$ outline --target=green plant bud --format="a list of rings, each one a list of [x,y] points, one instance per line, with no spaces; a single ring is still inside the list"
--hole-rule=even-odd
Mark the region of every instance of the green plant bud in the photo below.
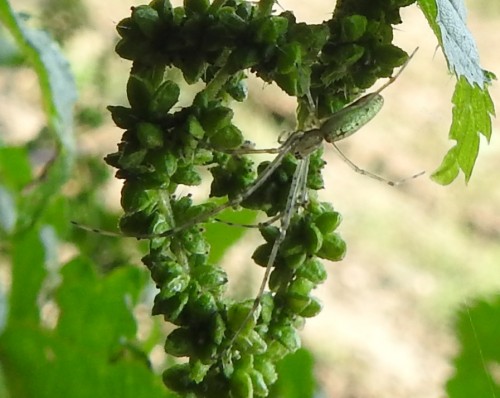
[[[217,204],[213,202],[209,202],[207,203],[203,203],[198,205],[194,205],[190,204],[190,207],[183,209],[182,220],[187,222],[188,221],[214,209],[217,205]],[[178,213],[181,214],[181,212]]]
[[[217,131],[215,134],[211,136],[210,141],[211,144],[214,149],[223,151],[237,148],[241,146],[244,142],[244,138],[242,133],[234,124],[230,124],[225,127]]]
[[[182,243],[184,250],[190,253],[195,254],[200,254],[202,255],[207,253],[210,247],[206,241],[203,238],[199,231],[194,232],[186,231],[182,231],[178,237],[179,241]]]
[[[169,19],[170,16],[171,18],[172,10],[172,6],[169,0],[153,0],[149,5],[158,12],[158,13],[162,19]]]
[[[186,14],[189,16],[193,14],[204,14],[208,9],[210,5],[210,4],[209,0],[184,0],[184,9],[186,10]]]
[[[323,282],[327,279],[327,273],[323,265],[319,260],[315,259],[309,259],[303,266],[299,268],[297,272],[297,276],[305,278],[309,280],[315,284],[319,284]]]
[[[132,20],[132,18],[128,17],[123,19],[116,25],[116,29],[120,37],[124,38],[137,35],[137,31],[138,27],[137,26]]]
[[[133,149],[131,145],[127,145],[123,151],[119,160],[119,164],[120,168],[127,169],[133,169],[141,165],[147,153],[147,149]]]
[[[151,215],[143,212],[125,213],[120,219],[119,224],[119,228],[121,232],[127,236],[145,235],[149,234],[153,232],[154,225],[154,221]]]
[[[276,292],[279,288],[288,284],[291,279],[293,275],[293,270],[276,268],[271,272],[268,285],[271,291]]]
[[[208,259],[208,252],[203,252],[205,253],[201,253],[191,254],[190,259],[190,267],[197,268],[195,267],[200,267],[207,263]],[[202,231],[197,230],[200,234],[200,238],[203,238]],[[207,246],[209,246],[208,244],[207,242]]]
[[[287,268],[294,270],[298,269],[305,261],[307,257],[307,255],[304,251],[300,253],[294,254],[287,256],[284,258]]]
[[[362,37],[366,30],[367,26],[367,18],[362,15],[350,15],[345,17],[340,20],[341,40],[343,42],[353,42],[358,41]]]
[[[296,279],[292,281],[288,289],[288,293],[293,295],[297,295],[307,297],[309,297],[311,290],[315,288],[315,284],[309,280],[305,278],[301,277],[297,277]]]
[[[386,44],[390,44],[393,39],[393,30],[390,24],[379,22],[381,21],[373,20],[368,20],[368,23],[366,31],[365,38],[370,37],[372,42],[376,43],[379,45]]]
[[[108,106],[107,108],[110,112],[114,123],[120,128],[125,129],[133,128],[139,120],[134,113],[131,108],[120,106]]]
[[[322,73],[320,80],[321,80],[322,84],[326,85],[326,86],[334,83],[337,81],[341,80],[346,74],[346,73],[345,69],[341,66],[336,65],[332,64],[328,64]],[[333,114],[333,109],[332,112]]]
[[[170,177],[176,172],[177,168],[177,158],[170,152],[163,149],[155,151],[148,151],[147,161],[152,165],[156,178],[161,181],[163,186],[167,186],[169,182]]]
[[[321,232],[321,233],[325,235],[330,233],[337,229],[340,224],[342,220],[341,216],[338,212],[332,211],[328,211],[319,215],[314,221],[314,223]]]
[[[289,41],[296,41],[301,44],[303,54],[307,54],[315,60],[319,51],[322,50],[326,42],[330,36],[330,31],[328,27],[325,23],[317,24],[295,23],[289,25],[290,26],[287,37]]]
[[[158,294],[162,299],[166,299],[170,298],[187,289],[189,285],[190,281],[189,275],[185,274],[179,275],[172,275],[172,277],[165,281],[161,288],[160,292]]]
[[[248,96],[248,89],[247,85],[245,81],[240,80],[236,83],[231,84],[227,87],[225,88],[228,94],[235,100],[239,102],[242,102],[246,100]]]
[[[163,144],[163,133],[161,129],[157,125],[150,123],[142,122],[137,125],[137,137],[142,146],[148,149],[157,148],[161,147]]]
[[[202,291],[198,292],[196,296],[191,297],[189,304],[188,304],[190,316],[195,317],[200,319],[205,318],[214,314],[217,310],[217,304],[214,297],[211,293]]]
[[[309,304],[310,304],[311,300],[308,296],[299,295],[295,294],[287,294],[286,297],[286,305],[288,310],[295,314],[299,314],[306,309]]]
[[[319,300],[313,297],[310,297],[310,301],[308,305],[300,312],[299,313],[300,316],[308,318],[313,317],[317,315],[321,312],[322,308],[322,304],[319,301]]]
[[[291,352],[295,352],[301,345],[300,337],[299,337],[298,332],[294,327],[290,326],[282,326],[275,330],[275,335],[278,341],[282,344]]]
[[[273,297],[270,293],[266,293],[262,295],[260,302],[260,319],[263,325],[264,324],[268,324],[271,322],[273,315],[274,305],[274,301]]]
[[[205,133],[205,132],[202,126],[198,120],[194,115],[189,115],[186,122],[187,124],[187,129],[190,134],[197,139],[200,140],[204,137]]]
[[[235,369],[239,369],[248,371],[249,370],[254,368],[254,355],[241,355],[235,362]]]
[[[255,41],[258,43],[264,43],[273,44],[277,41],[279,37],[284,36],[288,28],[288,21],[286,18],[279,16],[273,16],[260,19],[256,22]]]
[[[193,346],[192,344],[193,338],[189,329],[185,328],[177,328],[170,333],[167,337],[164,347],[166,353],[172,355],[176,357],[180,357],[191,356],[193,352]]]
[[[192,186],[199,185],[201,182],[201,178],[198,172],[194,169],[193,165],[188,165],[181,167],[179,166],[176,171],[171,177],[172,181],[178,184]]]
[[[117,44],[115,48],[116,53],[122,58],[129,60],[144,59],[150,57],[150,48],[142,42],[136,38],[132,37],[128,38],[128,37],[120,40]]]
[[[301,330],[304,328],[306,321],[306,319],[300,316],[297,316],[292,319],[292,326],[297,330]]]
[[[230,381],[230,398],[254,398],[253,386],[252,381],[250,375],[246,371],[237,369],[233,374]]]
[[[134,212],[141,211],[152,206],[156,203],[157,198],[155,194],[151,191],[145,189],[141,183],[129,180],[125,182],[122,188],[121,193],[121,206],[125,212]]]
[[[169,80],[165,80],[160,86],[158,86],[153,95],[150,105],[150,111],[154,118],[161,118],[165,116],[170,110],[178,101],[180,93],[180,89],[178,85],[174,82]]]
[[[267,243],[274,243],[274,242],[277,238],[278,237],[280,232],[278,227],[270,225],[266,225],[268,226],[260,227],[259,229],[260,233]]]
[[[110,154],[109,154],[104,157],[104,160],[107,164],[111,166],[119,169],[120,167],[119,161],[121,157],[121,152],[115,152]]]
[[[259,371],[262,374],[264,381],[267,385],[271,385],[275,383],[278,378],[277,371],[276,373],[276,368],[272,361],[262,356],[260,356],[255,359],[255,369]]]
[[[260,355],[266,352],[267,348],[267,344],[259,334],[256,330],[251,330],[245,337],[247,338],[250,344],[249,351],[250,352],[254,355]]]
[[[214,159],[213,152],[207,149],[204,149],[198,148],[195,154],[193,159],[193,163],[199,165],[205,165],[213,162]]]
[[[202,114],[200,120],[202,126],[209,137],[210,137],[219,130],[229,125],[234,114],[232,109],[226,107],[219,106],[207,109]]]
[[[189,296],[187,292],[182,293],[167,299],[162,299],[158,293],[155,297],[154,302],[152,310],[152,315],[163,315],[165,320],[174,324],[178,324],[178,319],[180,315],[184,309],[189,299]]]
[[[157,11],[151,7],[146,5],[141,5],[136,7],[132,7],[132,19],[137,25],[142,33],[148,38],[154,38],[158,31],[160,25],[159,16]]]
[[[367,89],[373,85],[379,77],[375,74],[375,71],[371,71],[361,70],[356,72],[355,72],[351,75],[354,83],[356,87],[358,87],[361,89]]]
[[[326,259],[332,261],[339,261],[343,259],[345,255],[346,249],[346,244],[337,233],[333,233],[324,237],[324,241],[322,246],[320,250],[316,254],[321,258]]]
[[[228,280],[226,272],[222,268],[209,265],[204,265],[206,266],[196,267],[192,272],[192,278],[196,280],[201,286],[207,289],[213,289],[218,287],[227,283]]]
[[[268,397],[269,393],[269,390],[266,384],[263,375],[255,369],[251,369],[249,373],[250,377],[252,381],[254,393],[254,396],[259,397]]]
[[[173,25],[176,26],[180,26],[183,22],[186,17],[185,7],[180,6],[173,8],[172,16],[173,14]]]
[[[294,233],[290,233],[288,238],[280,248],[280,252],[285,256],[290,256],[300,254],[304,252],[305,250],[304,246],[305,242],[304,238],[302,234]],[[291,230],[295,227],[292,223]]]
[[[324,188],[324,181],[320,171],[319,169],[318,171],[313,173],[309,174],[307,182],[307,187],[314,190],[320,190]]]
[[[219,345],[224,341],[226,329],[226,325],[220,313],[216,313],[213,318],[213,326],[211,335],[212,339],[215,344]]]
[[[232,51],[228,59],[226,68],[233,73],[246,69],[248,69],[254,66],[259,63],[260,59],[260,55],[256,49],[251,47],[241,46]]]
[[[205,57],[203,53],[197,53],[193,54],[186,58],[181,58],[177,60],[176,65],[182,71],[185,81],[189,84],[193,84],[199,81],[206,71],[206,64]]]
[[[261,267],[266,267],[267,265],[272,248],[272,243],[267,243],[269,244],[264,244],[257,247],[252,256],[253,261],[258,265],[263,266]]]
[[[252,160],[246,157],[241,157],[224,155],[224,158],[216,156],[215,162],[220,165],[209,169],[213,176],[213,181],[211,185],[211,191],[210,196],[219,197],[227,195],[230,199],[234,198],[252,184],[255,178],[255,174]]]
[[[240,16],[235,13],[235,8],[227,6],[222,6],[217,12],[217,16],[222,24],[226,27],[232,32],[240,32],[244,30],[247,26],[247,22]]]
[[[318,227],[314,224],[309,223],[305,225],[303,233],[304,245],[306,249],[309,254],[313,254],[317,252],[322,246],[323,242],[323,237],[322,233]]]
[[[278,341],[273,339],[269,341],[268,348],[266,357],[271,358],[276,362],[285,357],[289,352],[285,346]]]
[[[192,380],[190,375],[191,371],[190,366],[188,363],[178,365],[174,365],[168,368],[163,372],[162,377],[163,383],[170,389],[179,393],[189,393],[194,386],[194,381]]]
[[[151,278],[155,281],[157,287],[161,287],[165,284],[167,280],[171,279],[173,274],[179,274],[182,272],[182,268],[178,271],[175,267],[176,264],[168,263],[167,264],[156,262],[148,266],[151,274]]]
[[[241,327],[246,320],[249,314],[252,309],[254,304],[253,300],[248,300],[243,302],[234,304],[229,307],[227,313],[227,320],[229,328],[233,332],[239,331]],[[252,316],[249,319],[244,326],[243,330],[241,330],[240,335],[243,336],[253,329],[258,318],[260,311],[257,310],[253,312]]]
[[[299,43],[295,42],[291,42],[282,47],[278,51],[278,55],[276,67],[278,73],[282,74],[286,74],[291,72],[300,65],[301,61],[301,47]]]
[[[131,75],[128,81],[127,86],[127,97],[130,104],[134,112],[138,112],[140,114],[146,114],[150,105],[153,96],[153,92],[152,88],[148,82],[140,77],[136,75]]]
[[[191,369],[190,374],[191,379],[197,384],[202,382],[210,369],[211,365],[209,364],[203,364],[203,362],[199,360],[193,360],[195,361],[190,360]]]
[[[402,65],[407,61],[408,57],[406,52],[400,48],[396,46],[391,44],[386,45],[378,46],[375,52],[375,56],[377,60],[380,64],[384,64],[391,68],[398,67]]]

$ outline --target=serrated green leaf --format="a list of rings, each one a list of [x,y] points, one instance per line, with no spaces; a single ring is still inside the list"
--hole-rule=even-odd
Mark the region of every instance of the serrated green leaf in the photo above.
[[[136,301],[143,284],[145,275],[138,268],[130,267],[123,267],[115,270],[104,278],[98,276],[89,263],[77,259],[65,265],[62,270],[63,282],[55,295],[60,308],[60,314],[56,333],[62,338],[67,339],[75,344],[81,345],[102,355],[106,355],[113,346],[117,347],[121,338],[134,338],[136,330],[136,324],[131,311],[131,307]],[[112,313],[112,323],[109,318]]]
[[[473,37],[466,25],[466,8],[463,0],[418,0],[420,6],[436,35],[446,57],[450,70],[458,76],[465,76],[471,85],[477,84],[481,87],[485,87],[488,82],[487,76],[480,66],[478,50]]]
[[[478,153],[481,133],[489,141],[491,134],[491,118],[495,113],[494,106],[487,88],[482,89],[476,85],[471,86],[465,78],[461,77],[457,83],[452,101],[454,105],[452,125],[450,129],[449,137],[457,142],[455,146],[449,151],[440,167],[432,174],[431,178],[438,183],[445,185],[451,183],[457,176],[459,168],[464,173],[466,182],[470,179]]]
[[[158,377],[152,372],[141,358],[123,343],[124,339],[135,336],[135,321],[125,298],[124,292],[130,293],[131,303],[135,303],[141,283],[137,276],[140,271],[132,267],[124,268],[96,281],[96,276],[89,265],[79,258],[64,266],[65,279],[60,289],[65,293],[58,295],[58,303],[61,313],[56,329],[49,329],[21,314],[11,312],[8,327],[0,337],[0,356],[8,390],[12,397],[27,397],[48,398],[64,396],[74,398],[83,397],[164,398],[168,396]],[[23,285],[25,295],[37,295],[39,286]],[[20,279],[18,283],[26,282],[29,272],[13,276]],[[31,248],[31,255],[43,260],[43,255]],[[28,257],[25,266],[34,268],[34,263]],[[37,310],[36,303],[31,303]],[[67,320],[72,324],[67,327]]]
[[[460,346],[460,351],[454,360],[455,368],[455,373],[445,386],[449,398],[492,397],[500,395],[500,385],[495,374],[496,365],[500,362],[500,346],[497,339],[500,334],[500,296],[498,296],[493,300],[476,302],[469,308],[464,308],[459,312],[456,328]]]
[[[19,213],[23,215],[18,220],[19,230],[30,228],[54,192],[58,191],[67,180],[72,169],[75,149],[73,131],[73,108],[77,97],[76,88],[68,63],[62,55],[56,42],[52,40],[46,32],[28,28],[24,23],[13,11],[7,1],[0,0],[0,19],[12,34],[16,42],[31,63],[38,77],[48,124],[59,149],[58,156],[46,167],[43,184],[34,185],[31,193],[20,206]]]
[[[447,185],[454,181],[458,175],[460,170],[458,163],[456,159],[457,157],[456,153],[457,149],[457,146],[452,147],[445,156],[441,164],[438,168],[431,176],[432,180],[443,185]]]

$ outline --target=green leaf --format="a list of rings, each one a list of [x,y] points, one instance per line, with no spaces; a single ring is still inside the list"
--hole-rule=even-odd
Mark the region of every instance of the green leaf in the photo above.
[[[127,342],[135,337],[136,324],[130,307],[137,302],[137,297],[143,286],[142,272],[133,267],[123,267],[103,277],[97,275],[90,264],[80,259],[75,259],[64,266],[62,283],[55,296],[60,313],[55,329],[46,328],[35,318],[19,311],[25,310],[32,314],[38,311],[36,299],[40,291],[40,270],[44,255],[35,232],[31,232],[17,246],[14,268],[20,268],[13,275],[13,288],[11,296],[12,307],[7,328],[0,338],[0,358],[8,391],[12,397],[34,397],[43,398],[56,397],[83,398],[93,396],[99,397],[158,398],[168,396],[158,376],[151,371],[144,360],[144,355]],[[24,299],[17,294],[18,286],[23,288]],[[21,307],[17,301],[24,303]],[[39,275],[34,278],[31,274]]]
[[[483,88],[488,83],[488,79],[485,73],[480,67],[478,50],[473,37],[466,25],[466,8],[463,0],[419,0],[419,5],[435,33],[446,57],[450,70],[458,76],[465,76],[471,86],[476,84]]]
[[[304,349],[300,349],[284,358],[278,365],[278,380],[271,390],[270,398],[279,398],[283,397],[290,398],[313,398],[315,391],[315,380],[313,372],[313,367],[314,363],[312,354],[308,351]]]
[[[17,192],[23,189],[32,179],[32,175],[28,152],[26,147],[2,147],[0,150],[0,166],[1,184]]]
[[[133,338],[136,331],[135,321],[131,312],[131,305],[135,302],[144,282],[144,273],[137,268],[123,267],[115,270],[104,278],[98,276],[89,263],[79,260],[74,260],[63,267],[62,271],[63,281],[55,296],[59,304],[60,314],[57,330],[57,334],[62,338],[69,339],[75,344],[81,344],[87,348],[105,355],[113,345],[118,345],[120,338]],[[112,313],[113,321],[108,318]]]
[[[456,86],[452,101],[454,105],[452,125],[450,129],[449,137],[456,141],[456,145],[449,151],[439,168],[435,171],[431,177],[435,181],[444,185],[451,183],[456,177],[459,169],[463,171],[465,175],[465,180],[469,182],[478,153],[481,133],[489,141],[491,134],[491,116],[494,116],[494,106],[488,91],[480,88],[476,85],[472,87],[465,78],[461,77]]]
[[[19,229],[30,227],[55,192],[59,190],[69,177],[73,164],[75,147],[73,132],[73,109],[77,96],[75,84],[68,63],[61,53],[57,44],[43,31],[28,28],[20,18],[15,14],[6,0],[0,0],[0,19],[13,36],[16,42],[31,63],[38,76],[44,105],[50,132],[54,135],[58,152],[57,157],[49,163],[44,171],[43,184],[34,184],[32,191],[23,203],[23,208],[18,212],[24,216],[19,219]]]
[[[229,248],[244,236],[246,229],[243,227],[238,226],[238,224],[250,224],[255,222],[257,216],[256,212],[244,209],[240,211],[236,211],[229,209],[220,214],[221,219],[235,225],[227,225],[223,222],[211,223],[205,225],[205,235],[211,246],[210,255],[210,261],[217,264],[222,258]]]
[[[45,251],[37,230],[33,229],[29,233],[18,235],[13,242],[12,255],[12,283],[9,300],[9,323],[13,320],[30,323],[37,323],[39,319],[39,312],[37,304],[37,298],[41,287],[46,275],[44,264]]]
[[[475,302],[470,308],[463,308],[458,315],[456,330],[459,339],[460,351],[454,360],[455,368],[455,373],[446,386],[449,398],[491,397],[500,395],[500,386],[495,370],[500,362],[500,346],[497,339],[500,334],[500,295],[491,300]]]

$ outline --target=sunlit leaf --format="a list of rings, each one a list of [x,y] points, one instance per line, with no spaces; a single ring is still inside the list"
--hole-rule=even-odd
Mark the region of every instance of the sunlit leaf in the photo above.
[[[446,386],[449,398],[491,397],[500,396],[500,385],[498,377],[498,365],[500,361],[500,346],[499,342],[500,330],[500,295],[495,298],[487,301],[478,301],[469,308],[463,308],[458,315],[456,326],[460,347],[460,352],[454,360],[455,368],[455,373]]]
[[[433,180],[444,185],[451,183],[457,177],[459,169],[463,171],[466,181],[470,179],[476,159],[478,155],[480,142],[480,133],[489,141],[492,129],[491,118],[494,114],[494,107],[490,96],[487,90],[483,90],[477,86],[470,86],[467,80],[463,76],[458,81],[452,101],[454,105],[453,112],[453,118],[449,135],[450,139],[455,140],[457,144],[448,152],[441,165],[432,175]]]

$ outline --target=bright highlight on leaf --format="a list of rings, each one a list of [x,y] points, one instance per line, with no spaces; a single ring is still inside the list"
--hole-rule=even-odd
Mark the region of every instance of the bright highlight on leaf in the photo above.
[[[438,169],[432,174],[432,179],[441,184],[446,185],[452,182],[457,176],[460,169],[464,172],[466,181],[469,181],[479,151],[480,139],[480,133],[489,141],[491,136],[491,118],[495,112],[493,103],[487,90],[480,89],[477,85],[471,87],[464,77],[461,77],[457,83],[452,101],[454,105],[452,125],[450,129],[449,137],[457,142],[455,146],[451,148]]]
[[[439,168],[430,176],[434,181],[444,185],[449,184],[456,179],[460,170],[464,173],[466,182],[470,179],[479,150],[480,134],[484,135],[489,142],[491,134],[491,117],[495,115],[494,106],[488,91],[488,87],[494,76],[481,68],[476,44],[466,25],[466,14],[463,0],[419,0],[419,5],[436,35],[445,55],[450,70],[456,75],[458,79],[452,101],[454,105],[452,124],[450,130],[449,137],[456,141],[456,145],[448,152]]]

